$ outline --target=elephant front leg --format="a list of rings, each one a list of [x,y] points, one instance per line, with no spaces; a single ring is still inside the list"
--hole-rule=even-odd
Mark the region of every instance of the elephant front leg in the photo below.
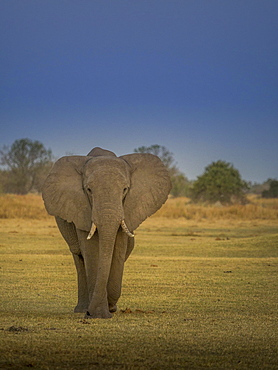
[[[89,304],[89,298],[85,268],[84,261],[82,255],[79,255],[73,254],[73,257],[75,264],[77,272],[78,288],[78,301],[77,305],[74,310],[75,313],[80,313],[87,312],[87,311]]]
[[[102,292],[100,292],[96,289],[93,296],[88,308],[87,314],[86,314],[85,318],[93,318],[91,319],[98,318],[105,319],[112,318],[112,315],[109,309],[107,297],[107,293],[106,291]]]
[[[107,293],[102,290],[98,290],[96,287],[97,276],[100,267],[98,262],[99,258],[99,249],[98,242],[99,244],[98,232],[96,232],[90,240],[87,240],[88,233],[81,230],[77,230],[77,234],[81,243],[81,248],[82,254],[84,258],[84,267],[86,278],[87,285],[88,303],[85,312],[87,313],[85,317],[90,318],[94,318],[101,317],[101,315],[99,307],[105,307],[107,304]],[[109,314],[108,307],[107,309]],[[95,305],[95,301],[97,304]]]
[[[111,318],[112,316],[109,310],[108,304],[107,291],[106,286],[107,288],[107,280],[105,276],[109,276],[109,271],[105,272],[105,270],[107,267],[100,264],[97,267],[97,273],[95,273],[93,277],[90,278],[90,274],[87,274],[87,278],[89,286],[89,301],[90,301],[87,312],[86,318]],[[92,283],[90,288],[89,282]]]
[[[122,281],[123,274],[124,268],[124,263],[126,259],[128,243],[128,239],[131,239],[126,234],[121,231],[119,231],[117,235],[113,256],[109,278],[107,288],[108,299],[109,311],[112,313],[117,311],[117,302],[121,295]]]
[[[86,273],[84,264],[84,260],[81,253],[80,245],[76,229],[74,223],[69,223],[57,216],[56,219],[57,225],[63,237],[67,243],[72,254],[76,268],[77,273],[78,289],[78,301],[77,305],[74,310],[74,312],[86,312],[89,304],[89,300],[87,282]]]

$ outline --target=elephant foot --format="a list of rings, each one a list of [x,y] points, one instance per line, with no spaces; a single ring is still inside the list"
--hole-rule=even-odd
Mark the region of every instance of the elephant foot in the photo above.
[[[85,298],[78,298],[76,307],[74,309],[74,313],[86,313],[88,309],[89,305],[89,300]]]
[[[91,315],[89,311],[87,311],[84,317],[86,319],[98,319],[96,318],[105,319],[111,318],[114,316],[108,311],[109,312],[104,312],[96,310],[97,311],[92,314]]]
[[[78,305],[74,308],[74,313],[86,313],[87,311],[88,304],[86,307]]]
[[[115,313],[117,310],[117,305],[116,304],[114,305],[109,305],[109,309],[110,313]]]

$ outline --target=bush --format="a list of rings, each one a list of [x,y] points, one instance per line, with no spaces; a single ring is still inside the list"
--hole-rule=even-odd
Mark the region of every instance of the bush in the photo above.
[[[206,167],[203,175],[199,176],[197,180],[195,181],[191,190],[191,197],[193,201],[200,202],[207,202],[212,203],[221,202],[221,204],[242,203],[246,202],[245,192],[248,188],[247,183],[241,179],[239,171],[233,167],[233,165],[224,161],[219,160],[219,161],[213,163]]]
[[[270,180],[269,183],[269,190],[264,190],[262,193],[262,197],[265,198],[278,198],[278,181],[276,180]]]

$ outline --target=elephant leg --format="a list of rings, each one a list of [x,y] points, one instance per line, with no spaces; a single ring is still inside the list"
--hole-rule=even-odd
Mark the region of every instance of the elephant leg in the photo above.
[[[96,232],[90,240],[87,240],[88,232],[77,229],[77,234],[80,241],[80,245],[81,251],[83,258],[84,273],[86,277],[87,288],[88,296],[88,301],[91,302],[94,291],[96,282],[98,267],[99,252],[98,249],[98,233]],[[88,310],[88,305],[87,308]]]
[[[125,259],[125,261],[127,260],[134,248],[135,242],[134,236],[133,238],[129,237],[128,236],[127,247]]]
[[[126,243],[125,241],[118,241],[118,245],[116,241],[116,245],[115,250],[118,252],[114,252],[115,256],[115,260],[113,255],[113,259],[108,286],[108,296],[109,308],[110,312],[116,312],[117,308],[116,304],[121,295],[122,277],[123,277],[124,263],[128,258],[134,248],[134,238],[128,237],[127,236],[127,246],[120,243]],[[123,254],[124,256],[124,262],[123,259]],[[126,239],[126,236],[123,238]],[[125,256],[124,254],[125,251]]]
[[[56,216],[56,222],[59,229],[63,237],[68,245],[73,257],[77,272],[78,290],[78,301],[77,305],[74,310],[74,312],[86,312],[89,304],[88,290],[84,262],[84,260],[81,254],[80,244],[75,226],[73,223],[69,223],[66,221]]]
[[[89,298],[85,268],[84,260],[82,255],[79,255],[73,254],[73,257],[75,264],[77,272],[78,288],[78,301],[77,305],[74,310],[75,313],[86,312],[88,308],[89,304]]]
[[[122,280],[124,268],[124,263],[126,259],[128,241],[129,237],[123,232],[119,230],[116,240],[113,255],[110,273],[107,287],[108,303],[110,312],[116,312],[117,308],[116,304],[121,294]]]

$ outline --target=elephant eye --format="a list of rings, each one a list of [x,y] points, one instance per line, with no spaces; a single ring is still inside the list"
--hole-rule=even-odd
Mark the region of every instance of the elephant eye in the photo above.
[[[128,187],[125,187],[123,190],[123,196],[125,197],[128,191]]]
[[[91,195],[92,191],[91,188],[87,187],[88,194],[89,192]]]

